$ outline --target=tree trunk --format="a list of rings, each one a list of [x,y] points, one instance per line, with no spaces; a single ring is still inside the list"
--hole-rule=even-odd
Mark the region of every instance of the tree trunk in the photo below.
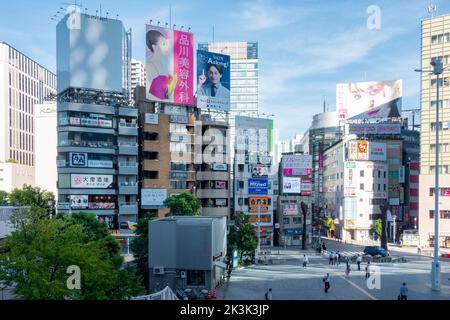
[[[380,209],[382,213],[382,227],[380,239],[381,243],[381,247],[385,249],[386,250],[388,250],[387,241],[387,212],[389,208],[389,206],[386,202],[384,205],[380,205]]]

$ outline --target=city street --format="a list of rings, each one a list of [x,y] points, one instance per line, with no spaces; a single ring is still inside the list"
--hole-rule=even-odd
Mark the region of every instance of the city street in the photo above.
[[[380,268],[381,276],[380,289],[369,289],[365,276],[365,269],[366,263],[361,263],[361,271],[357,271],[357,265],[352,263],[349,278],[345,274],[345,262],[337,266],[328,265],[328,255],[320,256],[311,250],[307,251],[310,263],[306,269],[302,267],[301,262],[300,248],[276,248],[271,250],[274,257],[274,264],[251,266],[234,270],[230,279],[217,293],[217,299],[234,300],[264,300],[264,294],[269,288],[273,288],[273,300],[396,300],[403,282],[405,282],[409,290],[408,299],[427,300],[450,300],[450,261],[442,261],[441,284],[441,292],[431,292],[430,277],[431,258],[410,253],[405,253],[401,255],[407,259],[408,263],[372,263]],[[327,240],[327,250],[339,250],[345,254],[354,254],[363,250],[363,246],[345,244]],[[330,272],[331,284],[328,294],[324,293],[324,285],[321,279]],[[399,254],[391,252],[394,257]]]

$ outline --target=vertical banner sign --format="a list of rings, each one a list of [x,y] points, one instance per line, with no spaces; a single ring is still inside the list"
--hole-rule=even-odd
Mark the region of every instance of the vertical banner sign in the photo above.
[[[193,34],[185,32],[147,25],[146,28],[146,54],[147,86],[146,91],[147,99],[154,101],[190,105],[194,105],[193,87],[194,47]]]

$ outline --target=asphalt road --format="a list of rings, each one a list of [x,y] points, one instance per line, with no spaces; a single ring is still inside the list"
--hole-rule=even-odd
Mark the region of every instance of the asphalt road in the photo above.
[[[368,285],[364,270],[365,264],[361,265],[361,271],[357,271],[357,264],[351,264],[351,271],[348,278],[345,273],[345,262],[337,266],[328,265],[328,255],[324,256],[317,255],[313,250],[306,251],[310,261],[309,265],[306,269],[301,266],[301,259],[303,252],[298,248],[291,248],[286,249],[280,248],[271,248],[274,264],[258,265],[234,270],[231,277],[222,288],[217,289],[217,298],[225,300],[264,300],[264,294],[269,288],[273,288],[273,300],[396,300],[403,282],[405,282],[409,290],[409,299],[418,300],[450,300],[450,261],[441,261],[441,292],[435,292],[431,290],[430,280],[431,258],[407,252],[391,252],[391,255],[400,255],[406,257],[409,262],[403,263],[373,263],[374,266],[379,267],[379,277],[375,276],[371,278],[372,284]],[[327,240],[327,250],[338,250],[350,254],[360,252],[365,248],[360,245],[346,244]],[[324,285],[321,279],[330,272],[331,280],[331,287],[328,293],[324,293]]]

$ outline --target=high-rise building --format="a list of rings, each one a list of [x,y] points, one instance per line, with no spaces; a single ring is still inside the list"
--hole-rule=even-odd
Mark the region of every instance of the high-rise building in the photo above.
[[[439,170],[440,187],[439,212],[439,238],[440,246],[450,247],[450,158],[449,154],[450,148],[450,114],[446,111],[450,106],[450,83],[448,75],[444,72],[441,77],[440,88],[439,107],[436,103],[436,76],[428,72],[421,72],[421,140],[419,200],[419,214],[418,225],[421,242],[425,245],[434,245],[434,231],[435,199],[434,195],[435,181],[435,171]],[[439,58],[445,67],[449,66],[450,60],[450,15],[445,15],[422,20],[421,41],[422,46],[421,57],[421,69],[426,70],[432,70],[431,61]],[[440,131],[439,161],[439,169],[435,166],[436,138],[436,130],[438,126]],[[436,123],[436,107],[439,108],[439,124]]]
[[[136,59],[131,59],[131,89],[133,94],[135,89],[138,86],[146,86],[146,72],[145,65],[140,61]]]
[[[56,181],[57,183],[57,112],[56,103],[52,101],[44,104],[35,105],[35,185],[44,190],[50,191],[55,195],[56,201],[58,196]]]
[[[229,119],[230,123],[230,147],[231,159],[234,159],[235,125],[235,117],[240,114],[250,116],[257,116],[259,108],[258,105],[258,72],[258,42],[247,42],[225,42],[199,43],[198,48],[201,50],[224,54],[230,56],[231,65],[230,86],[230,115]]]
[[[272,163],[272,156],[271,143],[273,132],[273,127],[272,120],[267,119],[237,116],[236,121],[237,129],[235,147],[236,145],[234,164],[234,211],[232,214],[232,221],[236,215],[243,214],[247,216],[249,222],[256,226],[261,245],[273,245],[273,218],[277,200],[274,194],[274,182],[277,178]]]
[[[57,108],[58,116],[58,178],[59,210],[67,212],[82,211],[95,214],[100,221],[104,222],[124,246],[133,235],[133,225],[137,222],[138,208],[137,204],[138,186],[137,180],[138,174],[138,148],[137,144],[138,130],[137,120],[138,110],[132,106],[129,97],[130,86],[131,32],[126,31],[122,21],[84,14],[80,14],[77,25],[68,24],[69,15],[65,16],[57,25],[57,60],[58,88]],[[80,59],[80,53],[84,53],[84,58]]]
[[[35,130],[34,121],[36,104],[43,103],[46,98],[55,93],[56,83],[56,75],[16,49],[5,43],[0,43],[0,166],[4,169],[0,171],[0,188],[7,191],[25,184],[35,185],[34,169],[35,163]]]

